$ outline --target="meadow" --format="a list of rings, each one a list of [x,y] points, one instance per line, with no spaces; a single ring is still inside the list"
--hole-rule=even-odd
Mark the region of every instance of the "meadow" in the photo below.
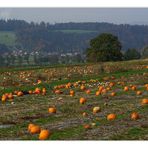
[[[53,140],[148,140],[148,115],[147,117],[148,109],[148,59],[144,60],[139,60],[116,62],[110,62],[91,64],[76,65],[68,66],[47,67],[4,68],[0,69],[0,91],[1,101],[0,106],[1,110],[0,119],[0,140],[36,140],[40,139]],[[48,133],[40,134],[44,130],[48,131]]]

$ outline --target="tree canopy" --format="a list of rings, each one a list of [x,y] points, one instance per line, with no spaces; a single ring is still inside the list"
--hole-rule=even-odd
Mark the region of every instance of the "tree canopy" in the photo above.
[[[102,33],[102,34],[91,40],[90,41],[90,48],[88,48],[86,52],[87,60],[88,62],[92,62],[107,61],[117,61],[122,60],[122,56],[121,49],[122,47],[120,42],[117,37],[111,34],[107,33]]]

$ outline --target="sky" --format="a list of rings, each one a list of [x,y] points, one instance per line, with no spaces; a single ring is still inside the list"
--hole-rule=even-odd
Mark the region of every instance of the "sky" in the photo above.
[[[117,24],[135,24],[142,25],[140,24],[148,25],[148,8],[0,8],[0,19],[18,19],[25,20],[29,22],[33,21],[34,22],[42,22],[40,21],[48,22],[52,24],[56,23],[71,22],[107,22]]]

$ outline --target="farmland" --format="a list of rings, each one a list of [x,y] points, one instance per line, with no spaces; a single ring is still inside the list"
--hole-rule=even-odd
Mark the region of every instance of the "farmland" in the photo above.
[[[15,44],[16,36],[14,32],[12,31],[0,31],[0,44],[4,44],[8,46],[14,46]]]
[[[0,119],[0,140],[38,140],[39,136],[39,133],[34,134],[27,130],[30,123],[37,125],[42,129],[46,129],[52,133],[46,140],[148,140],[148,106],[146,101],[148,98],[148,59],[145,60],[136,60],[124,62],[109,62],[94,64],[88,64],[68,66],[48,67],[9,68],[1,69],[0,72],[0,95],[2,99],[0,106],[1,110]],[[108,114],[115,115],[109,118]],[[53,113],[51,109],[55,109]]]

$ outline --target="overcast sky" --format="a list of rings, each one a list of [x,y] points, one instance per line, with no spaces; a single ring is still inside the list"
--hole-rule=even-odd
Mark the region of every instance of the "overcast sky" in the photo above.
[[[118,24],[147,24],[148,26],[148,8],[0,8],[0,19],[21,19],[30,22],[30,21],[39,22],[43,21],[51,23],[68,22],[108,22]]]

